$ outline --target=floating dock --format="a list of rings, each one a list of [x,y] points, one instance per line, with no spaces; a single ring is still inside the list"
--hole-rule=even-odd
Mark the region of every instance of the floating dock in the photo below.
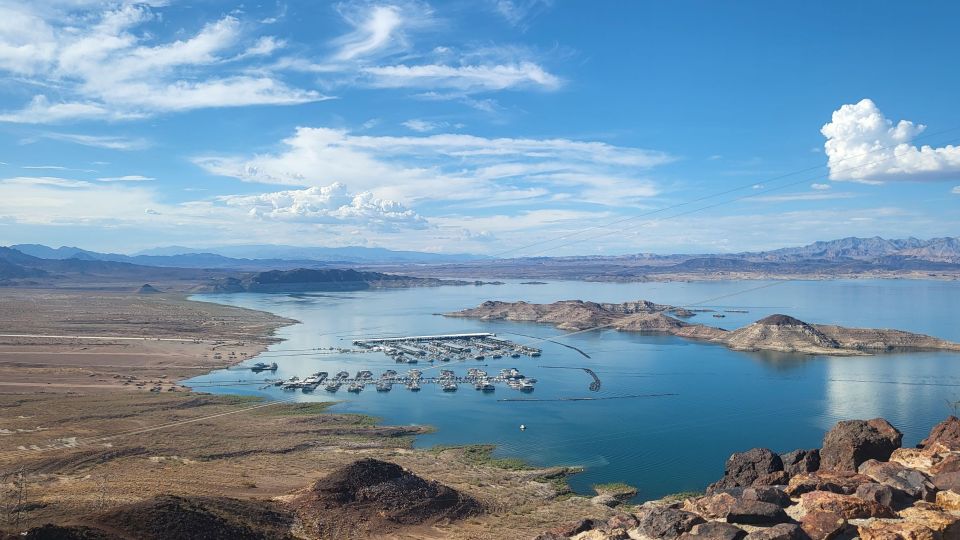
[[[508,356],[515,358],[522,356],[538,357],[542,354],[540,349],[520,344],[498,337],[492,333],[464,333],[456,334],[369,338],[354,340],[353,345],[369,351],[380,351],[400,362],[413,363],[412,358],[423,358],[430,362],[473,359],[482,360],[487,355],[497,358]]]

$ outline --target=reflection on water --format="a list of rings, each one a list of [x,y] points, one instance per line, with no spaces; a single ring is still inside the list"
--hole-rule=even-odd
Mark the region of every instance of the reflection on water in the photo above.
[[[960,396],[960,354],[926,353],[833,358],[730,351],[724,347],[662,336],[646,336],[602,330],[562,338],[562,343],[540,342],[544,356],[446,365],[461,374],[469,367],[484,367],[489,371],[512,366],[540,380],[533,398],[552,399],[564,397],[675,394],[659,397],[589,401],[498,401],[521,394],[502,386],[491,395],[464,388],[452,394],[427,386],[417,395],[397,386],[389,394],[366,390],[361,395],[289,392],[273,388],[259,390],[265,376],[239,370],[223,370],[193,379],[198,389],[304,400],[343,400],[334,410],[372,414],[391,424],[432,424],[438,431],[418,438],[416,445],[497,443],[499,455],[518,456],[540,465],[575,464],[587,466],[587,472],[572,479],[574,488],[585,493],[594,482],[625,481],[639,487],[641,499],[704,486],[721,475],[724,461],[732,452],[762,445],[781,451],[819,446],[824,430],[840,419],[886,417],[905,433],[905,444],[915,444],[949,411],[945,403]],[[303,322],[278,331],[285,340],[263,356],[279,364],[278,377],[303,376],[316,371],[408,369],[379,354],[310,352],[315,347],[345,347],[356,337],[490,331],[524,344],[530,337],[551,338],[563,333],[545,325],[444,318],[433,314],[474,306],[487,299],[544,302],[575,298],[617,302],[641,299],[680,305],[756,288],[758,282],[604,284],[558,282],[534,287],[517,284],[289,295],[277,294],[204,295],[200,299],[270,311]],[[960,327],[954,323],[954,306],[960,305],[960,283],[904,281],[790,282],[724,299],[719,309],[748,309],[750,313],[731,313],[719,320],[700,313],[694,321],[734,328],[779,311],[812,322],[900,328],[960,341]],[[603,380],[600,392],[590,392],[591,376],[580,369],[552,369],[556,366],[590,368]],[[589,354],[588,358],[563,345],[571,345]]]

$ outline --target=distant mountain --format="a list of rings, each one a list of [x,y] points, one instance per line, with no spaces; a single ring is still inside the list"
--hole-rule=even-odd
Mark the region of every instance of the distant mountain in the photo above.
[[[242,270],[259,270],[271,268],[289,268],[326,266],[324,262],[308,260],[244,259],[232,258],[217,254],[202,252],[166,255],[137,255],[133,256],[113,253],[103,253],[65,246],[56,248],[35,244],[19,244],[10,247],[21,252],[38,258],[54,260],[91,260],[122,262],[146,266],[178,268],[233,269]]]
[[[240,245],[215,247],[200,249],[175,246],[150,249],[139,252],[134,255],[144,255],[165,256],[202,253],[210,253],[232,258],[249,259],[300,260],[349,263],[363,262],[368,264],[381,263],[451,263],[485,259],[490,257],[470,254],[449,254],[406,251],[396,251],[384,248],[374,248],[358,246],[336,247],[307,247],[283,245]]]
[[[201,289],[205,292],[297,292],[320,291],[351,291],[375,288],[396,288],[421,286],[466,285],[470,282],[445,280],[433,278],[420,278],[366,271],[358,271],[350,269],[297,269],[285,271],[276,270],[251,274],[243,277],[229,277],[214,281]]]
[[[892,255],[901,255],[932,260],[960,261],[960,238],[936,238],[929,240],[922,240],[914,238],[898,239],[886,239],[879,237],[865,238],[850,237],[831,241],[819,241],[802,247],[777,249],[756,254],[766,260],[795,260],[818,259],[834,260],[841,259],[870,260]]]

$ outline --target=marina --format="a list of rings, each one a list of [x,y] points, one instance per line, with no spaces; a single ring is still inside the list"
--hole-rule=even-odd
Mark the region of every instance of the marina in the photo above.
[[[322,384],[326,392],[335,394],[346,384],[348,392],[358,394],[369,386],[375,387],[376,391],[383,393],[390,392],[394,385],[400,385],[411,391],[419,391],[423,385],[435,385],[445,392],[456,392],[460,385],[470,386],[485,393],[495,392],[498,383],[524,393],[531,393],[535,388],[536,379],[527,377],[516,368],[506,368],[493,375],[484,370],[476,368],[469,368],[465,375],[457,375],[454,370],[444,369],[436,376],[425,376],[420,369],[412,369],[403,374],[391,369],[383,372],[379,378],[374,379],[371,370],[361,370],[352,379],[347,372],[339,372],[332,378],[328,378],[328,372],[317,372],[302,379],[298,376],[270,381],[268,385],[278,386],[282,390],[289,391],[300,390],[305,393],[313,392]]]
[[[537,357],[541,356],[542,351],[537,348],[512,342],[498,337],[493,333],[470,333],[358,339],[353,341],[353,345],[369,352],[382,352],[397,363],[415,364],[422,360],[432,363],[438,362],[463,361],[470,359],[481,361],[488,356],[496,360],[504,357],[518,358],[522,356]]]

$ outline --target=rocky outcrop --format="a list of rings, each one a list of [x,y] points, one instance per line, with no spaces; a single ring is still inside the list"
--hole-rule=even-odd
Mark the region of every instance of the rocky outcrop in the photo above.
[[[931,431],[930,435],[922,441],[918,446],[919,448],[928,449],[933,447],[938,444],[943,446],[951,450],[956,450],[960,451],[960,419],[955,416],[950,416],[945,420],[936,425]]]
[[[482,506],[472,498],[444,485],[423,479],[395,464],[368,458],[359,460],[332,473],[314,484],[309,490],[295,498],[292,504],[305,529],[322,538],[335,538],[365,536],[373,532],[380,534],[393,530],[400,525],[418,525],[435,523],[439,520],[454,520],[482,512]]]
[[[870,420],[853,420],[840,422],[826,434],[820,454],[822,469],[833,471],[856,472],[860,465],[870,459],[887,461],[895,450],[901,446],[902,434],[884,419],[877,418]]]
[[[484,320],[504,320],[552,324],[563,330],[578,331],[596,328],[612,328],[620,331],[665,334],[691,339],[725,344],[734,350],[751,351],[774,351],[792,353],[841,356],[869,354],[873,352],[901,350],[960,350],[960,344],[923,335],[895,330],[850,328],[835,326],[810,324],[786,315],[771,315],[745,327],[732,331],[701,324],[692,324],[675,318],[695,315],[683,308],[644,301],[631,302],[620,304],[598,303],[579,300],[567,300],[544,305],[524,302],[487,301],[476,307],[444,315],[452,317],[474,318]]]
[[[785,472],[792,476],[794,475],[808,473],[817,471],[820,467],[820,458],[819,449],[812,449],[806,450],[802,449],[798,449],[793,451],[780,455]]]
[[[717,539],[722,540],[846,540],[858,537],[865,540],[960,540],[960,470],[934,473],[931,468],[960,460],[960,450],[952,450],[954,426],[959,421],[952,418],[934,428],[922,449],[898,449],[902,434],[884,419],[841,421],[825,435],[823,449],[801,450],[778,455],[762,447],[734,454],[727,460],[723,479],[711,485],[707,495],[676,501],[645,502],[632,517],[619,514],[615,523],[594,523],[588,530],[579,525],[576,540],[668,539],[675,540]],[[774,474],[790,478],[787,487],[759,485]],[[541,540],[559,540],[566,537],[541,536]],[[817,455],[822,461],[817,468]]]
[[[762,448],[755,448],[748,451],[732,454],[726,463],[724,477],[709,487],[707,492],[714,492],[727,488],[751,486],[759,479],[776,472],[783,471],[783,463],[780,456],[768,449]]]

